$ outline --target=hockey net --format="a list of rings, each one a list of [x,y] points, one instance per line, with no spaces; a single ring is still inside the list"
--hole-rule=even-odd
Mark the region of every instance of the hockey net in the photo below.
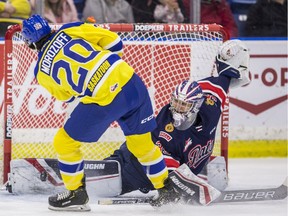
[[[124,60],[128,62],[142,78],[148,88],[156,115],[161,107],[168,103],[172,92],[175,86],[185,79],[192,79],[197,80],[216,73],[214,62],[218,47],[229,37],[220,25],[168,24],[106,24],[101,26],[116,32],[120,35],[124,43]],[[39,86],[34,78],[34,69],[37,58],[37,53],[31,50],[23,43],[19,25],[13,25],[7,32],[5,38],[5,52],[4,103],[0,106],[1,118],[0,161],[0,181],[5,182],[10,169],[10,160],[22,158],[56,158],[56,154],[52,146],[53,137],[59,127],[63,125],[69,108],[67,105],[55,100],[46,90]],[[85,159],[102,159],[110,155],[124,140],[124,136],[115,121],[96,143],[83,143],[82,148]],[[225,107],[217,134],[217,139],[213,154],[227,157],[228,133],[228,106]],[[51,26],[56,30],[60,26]]]

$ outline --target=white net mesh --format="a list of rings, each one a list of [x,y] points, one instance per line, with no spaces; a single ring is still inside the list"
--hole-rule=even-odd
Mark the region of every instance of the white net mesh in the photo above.
[[[197,80],[210,75],[213,73],[215,55],[224,38],[220,31],[167,32],[154,32],[128,31],[119,33],[124,43],[124,54],[123,58],[131,65],[144,81],[149,91],[154,106],[155,114],[157,114],[160,108],[169,102],[170,96],[175,86],[184,79],[192,79]],[[62,126],[66,116],[67,109],[67,105],[53,99],[47,91],[37,84],[33,72],[37,57],[37,53],[30,50],[21,40],[21,35],[18,31],[13,37],[13,114],[12,159],[32,157],[43,158],[56,158],[56,155],[51,144],[55,133],[60,126]],[[113,123],[97,143],[83,143],[82,147],[85,159],[100,159],[104,158],[110,154],[124,141],[124,137],[117,123]],[[220,154],[220,147],[215,147],[215,154]],[[1,138],[0,143],[0,154],[3,147],[3,141]],[[0,156],[0,164],[4,160]]]

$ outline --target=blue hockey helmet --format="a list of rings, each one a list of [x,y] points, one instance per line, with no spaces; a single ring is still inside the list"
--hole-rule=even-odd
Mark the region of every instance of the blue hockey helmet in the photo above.
[[[171,108],[176,112],[185,114],[189,112],[195,113],[196,114],[201,106],[204,100],[204,98],[202,90],[200,86],[197,82],[185,80],[182,82],[177,86],[172,94],[171,103]]]
[[[193,125],[195,121],[200,108],[201,107],[204,100],[204,97],[201,86],[197,83],[198,82],[185,80],[179,84],[175,89],[172,95],[170,103],[170,109],[172,113],[172,116],[174,120],[173,125],[179,130],[184,130],[188,129],[191,125]]]
[[[44,18],[37,14],[35,14],[28,18],[28,19],[23,21],[22,24],[22,34],[24,38],[25,42],[26,42],[29,44],[36,43],[51,32],[51,29],[48,23]]]

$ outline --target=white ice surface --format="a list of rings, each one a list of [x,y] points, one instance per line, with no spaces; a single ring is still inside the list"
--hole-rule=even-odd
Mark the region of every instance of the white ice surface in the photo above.
[[[84,216],[88,215],[103,216],[152,216],[156,215],[161,216],[232,216],[288,216],[287,205],[287,199],[279,201],[264,201],[227,204],[215,204],[208,206],[187,206],[179,205],[158,210],[153,209],[150,205],[105,205],[96,205],[96,197],[90,197],[90,202],[91,212],[56,212],[48,210],[47,205],[48,196],[44,195],[14,195],[10,194],[6,191],[0,191],[0,216],[75,216]],[[228,189],[241,189],[264,188],[275,187],[281,185],[287,176],[287,158],[264,158],[260,159],[229,159],[229,185]]]

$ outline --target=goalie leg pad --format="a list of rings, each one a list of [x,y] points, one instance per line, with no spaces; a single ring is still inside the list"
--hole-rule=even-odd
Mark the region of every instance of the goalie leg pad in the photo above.
[[[188,166],[186,164],[182,164],[181,166],[174,171],[169,174],[169,177],[172,181],[176,190],[180,193],[181,193],[184,198],[186,201],[190,201],[191,199],[201,204],[202,205],[207,205],[209,204],[220,196],[221,192],[216,189],[212,186],[192,173]]]
[[[10,164],[11,168],[11,171],[9,175],[9,184],[11,187],[11,192],[15,194],[48,194],[61,192],[65,189],[58,166],[58,159],[48,159],[26,158],[22,159],[12,160]],[[84,160],[84,170],[86,177],[86,187],[87,191],[90,196],[115,196],[120,194],[121,190],[121,179],[120,166],[118,162],[113,160],[98,161],[92,160]]]
[[[208,184],[212,185],[212,186],[221,191],[224,191],[228,185],[228,176],[226,168],[226,163],[224,157],[220,156],[215,156],[217,157],[210,158],[210,160],[208,164],[207,165],[207,176]]]
[[[226,169],[226,165],[225,158],[221,156],[210,156],[209,162],[207,164],[197,176],[202,179],[215,188],[220,191],[224,191],[228,185],[228,174]]]

